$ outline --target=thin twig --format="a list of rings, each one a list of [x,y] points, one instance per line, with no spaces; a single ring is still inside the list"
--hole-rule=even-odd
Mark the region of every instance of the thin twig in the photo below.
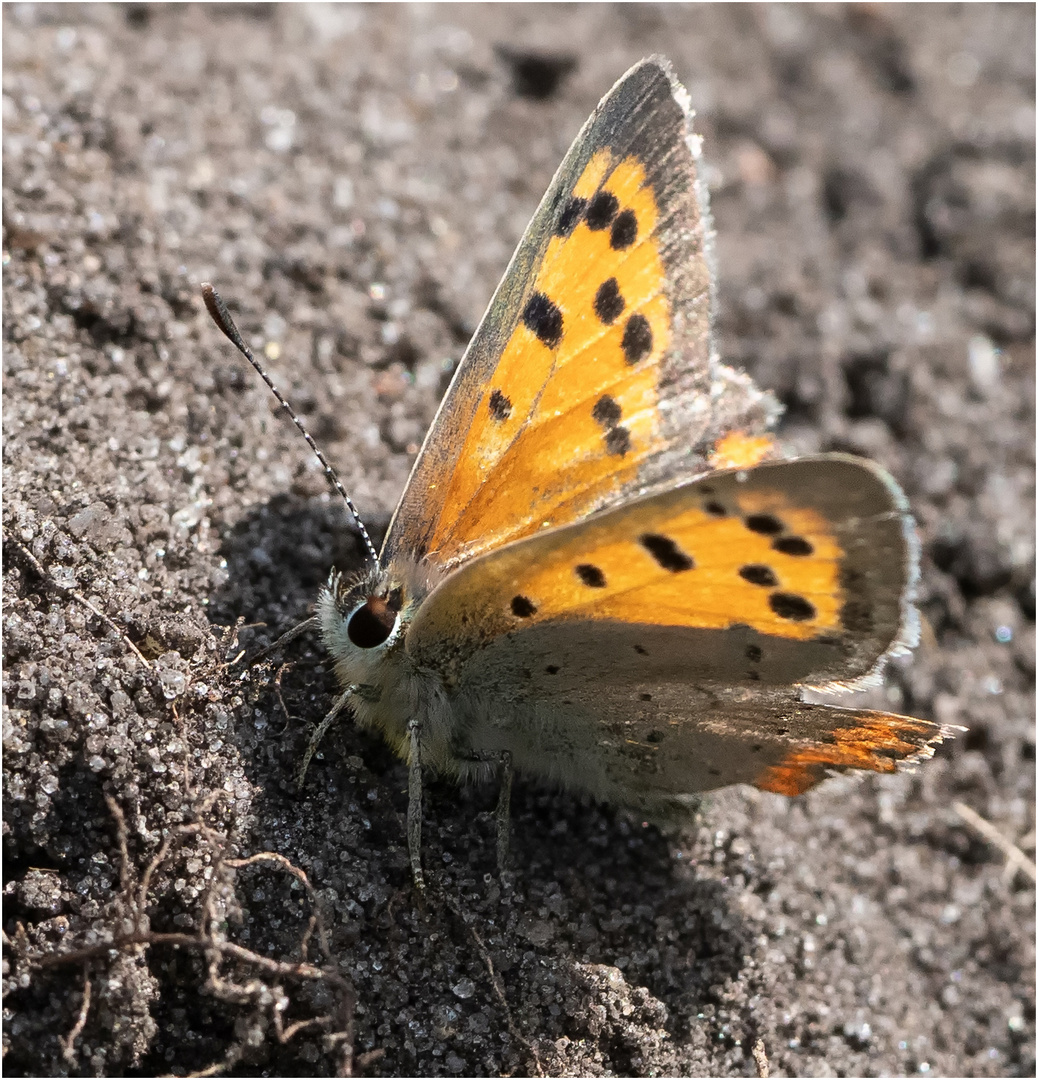
[[[953,808],[963,820],[985,839],[1005,855],[1009,867],[1021,871],[1034,883],[1038,878],[1038,870],[1034,861],[1029,859],[1020,848],[1000,833],[997,828],[964,803],[955,801]]]
[[[317,895],[305,872],[280,853],[266,851],[242,859],[228,860],[223,865],[236,869],[262,862],[272,863],[292,875],[305,888],[311,907],[311,915],[299,948],[304,960],[300,967],[310,967],[305,961],[310,939],[316,934],[317,943],[327,962],[326,974],[325,980],[339,990],[339,1007],[336,1015],[320,1019],[319,1023],[337,1024],[339,1028],[325,1036],[325,1043],[329,1050],[336,1048],[340,1055],[338,1076],[352,1076],[356,994],[351,982],[333,972],[335,963]],[[280,1012],[274,1011],[275,1029],[280,1041],[285,1042],[301,1027],[297,1024],[283,1030]],[[207,914],[211,914],[207,901]]]
[[[137,900],[137,911],[144,911],[147,903],[147,896],[153,874],[165,860],[174,845],[178,845],[184,839],[199,832],[202,827],[197,824],[190,824],[180,827],[174,832],[164,838],[157,853],[149,862],[140,878]]]
[[[278,734],[279,736],[289,731],[293,724],[293,718],[287,707],[283,696],[281,683],[283,674],[294,666],[294,662],[285,662],[278,667],[277,673],[273,681],[273,686],[286,722],[285,727]]]
[[[316,894],[305,873],[279,853],[261,852],[244,859],[224,860],[227,838],[202,822],[182,826],[166,837],[142,874],[137,876],[130,861],[126,815],[114,799],[106,799],[115,823],[122,900],[131,930],[105,943],[32,957],[26,944],[21,950],[30,964],[43,969],[79,963],[88,970],[91,960],[110,957],[116,952],[161,945],[197,950],[208,958],[209,978],[205,988],[219,1000],[268,1012],[278,1041],[284,1043],[303,1031],[315,1028],[332,1029],[323,1037],[327,1051],[338,1056],[337,1076],[352,1076],[356,995],[351,982],[337,973]],[[219,924],[215,888],[221,867],[237,869],[260,862],[272,863],[288,872],[303,885],[313,909],[300,947],[305,959],[295,963],[277,961],[220,938],[214,929]],[[215,851],[214,870],[203,903],[203,916],[197,933],[154,933],[147,929],[144,916],[150,884],[157,869],[185,839],[197,835]],[[277,984],[283,979],[302,979],[322,982],[334,989],[337,1003],[329,1015],[297,1021],[285,1027],[282,1013],[290,1001]],[[240,984],[223,977],[218,969],[223,958],[259,968],[274,983],[273,987],[256,978]],[[90,983],[87,979],[79,1020],[61,1044],[66,1061],[74,1062],[74,1041],[83,1030],[90,1004]],[[240,1061],[245,1046],[237,1044],[229,1049],[223,1060],[190,1075],[211,1076],[226,1072]],[[315,937],[328,963],[322,968],[305,960],[309,941]],[[215,801],[216,792],[198,808],[204,815]],[[272,1004],[268,999],[271,989],[276,996]]]
[[[138,658],[149,671],[153,666],[144,656],[123,629],[77,590],[62,585],[50,574],[25,545],[7,533],[8,539],[19,551],[32,568],[40,577],[45,584],[74,599],[98,618],[121,638],[124,643]]]
[[[341,976],[308,963],[287,963],[270,959],[234,943],[209,939],[185,933],[171,932],[164,933],[136,931],[130,934],[120,935],[108,942],[59,953],[54,953],[34,958],[34,962],[42,968],[47,968],[82,962],[103,956],[113,951],[140,945],[170,945],[183,948],[207,950],[213,949],[225,956],[255,965],[271,975],[321,981],[344,987],[349,986]]]
[[[62,1047],[62,1054],[65,1061],[72,1066],[75,1062],[74,1043],[84,1029],[89,1011],[91,999],[91,984],[89,974],[89,965],[84,965],[84,984],[81,1004],[77,1020],[67,1037],[59,1037],[59,1042]]]
[[[245,1048],[243,1042],[235,1042],[230,1048],[222,1061],[213,1064],[203,1069],[187,1073],[186,1078],[203,1078],[217,1076],[237,1065],[243,1056]]]
[[[119,873],[121,890],[126,898],[130,900],[130,866],[128,848],[128,834],[125,816],[121,808],[112,796],[106,794],[105,799],[110,812],[115,820],[118,847],[119,851]]]
[[[283,855],[273,852],[261,852],[242,859],[226,860],[225,865],[236,869],[262,862],[271,862],[279,866],[298,880],[306,891],[313,909],[313,918],[318,937],[318,941],[322,951],[329,960],[331,960],[331,951],[316,894],[305,872],[293,864]],[[312,931],[308,928],[307,939]]]

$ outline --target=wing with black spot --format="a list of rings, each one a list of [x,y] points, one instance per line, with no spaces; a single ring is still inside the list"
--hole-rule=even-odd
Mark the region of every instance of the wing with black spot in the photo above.
[[[407,633],[405,646],[417,665],[440,672],[448,686],[484,683],[535,695],[558,696],[567,678],[593,686],[632,683],[679,684],[753,690],[853,684],[871,674],[890,651],[914,645],[918,630],[912,600],[917,564],[913,529],[901,491],[877,465],[840,454],[763,464],[750,471],[725,470],[504,546],[459,566],[425,599]],[[542,673],[551,665],[561,671],[549,677]]]
[[[382,562],[419,557],[447,567],[544,528],[565,525],[665,482],[704,473],[717,440],[730,431],[763,432],[774,412],[774,404],[747,379],[716,363],[711,342],[711,236],[705,191],[698,175],[698,138],[693,134],[687,96],[664,60],[653,58],[633,67],[602,101],[568,153],[523,238],[446,395],[420,453],[386,539]]]

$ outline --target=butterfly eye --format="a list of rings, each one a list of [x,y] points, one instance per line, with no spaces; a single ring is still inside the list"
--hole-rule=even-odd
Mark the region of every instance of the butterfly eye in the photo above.
[[[396,624],[399,597],[395,608],[393,604],[394,597],[392,593],[388,603],[385,598],[377,596],[369,596],[363,605],[357,608],[350,617],[347,626],[347,635],[350,641],[359,648],[366,649],[374,648],[384,643],[390,636]]]

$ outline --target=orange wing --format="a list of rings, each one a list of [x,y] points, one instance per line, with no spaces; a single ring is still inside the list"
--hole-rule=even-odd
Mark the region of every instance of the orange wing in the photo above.
[[[446,567],[549,526],[565,525],[667,480],[708,471],[716,441],[733,430],[759,436],[775,413],[774,404],[745,378],[720,365],[712,355],[710,233],[705,194],[697,178],[698,141],[692,132],[687,97],[663,60],[652,59],[634,67],[603,100],[571,148],[524,237],[445,398],[422,449],[385,541],[383,565],[397,556],[422,557]],[[757,461],[769,452],[766,440],[753,449]]]
[[[497,685],[536,686],[541,662],[557,676],[571,652],[580,670],[573,677],[596,683],[649,681],[731,687],[847,684],[867,676],[893,647],[914,643],[916,632],[911,597],[915,572],[914,536],[899,489],[878,467],[858,459],[831,455],[717,473],[596,515],[591,519],[524,539],[473,560],[449,575],[422,604],[408,633],[408,650],[417,663],[449,672],[448,680],[464,679],[466,666],[487,656]]]

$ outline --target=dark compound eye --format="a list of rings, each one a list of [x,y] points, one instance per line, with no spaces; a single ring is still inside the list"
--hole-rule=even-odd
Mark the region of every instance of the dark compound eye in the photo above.
[[[378,647],[388,639],[396,624],[397,613],[391,604],[400,602],[399,589],[390,594],[389,603],[384,597],[370,596],[365,603],[352,614],[347,625],[347,635],[350,641],[359,648],[366,649]]]

